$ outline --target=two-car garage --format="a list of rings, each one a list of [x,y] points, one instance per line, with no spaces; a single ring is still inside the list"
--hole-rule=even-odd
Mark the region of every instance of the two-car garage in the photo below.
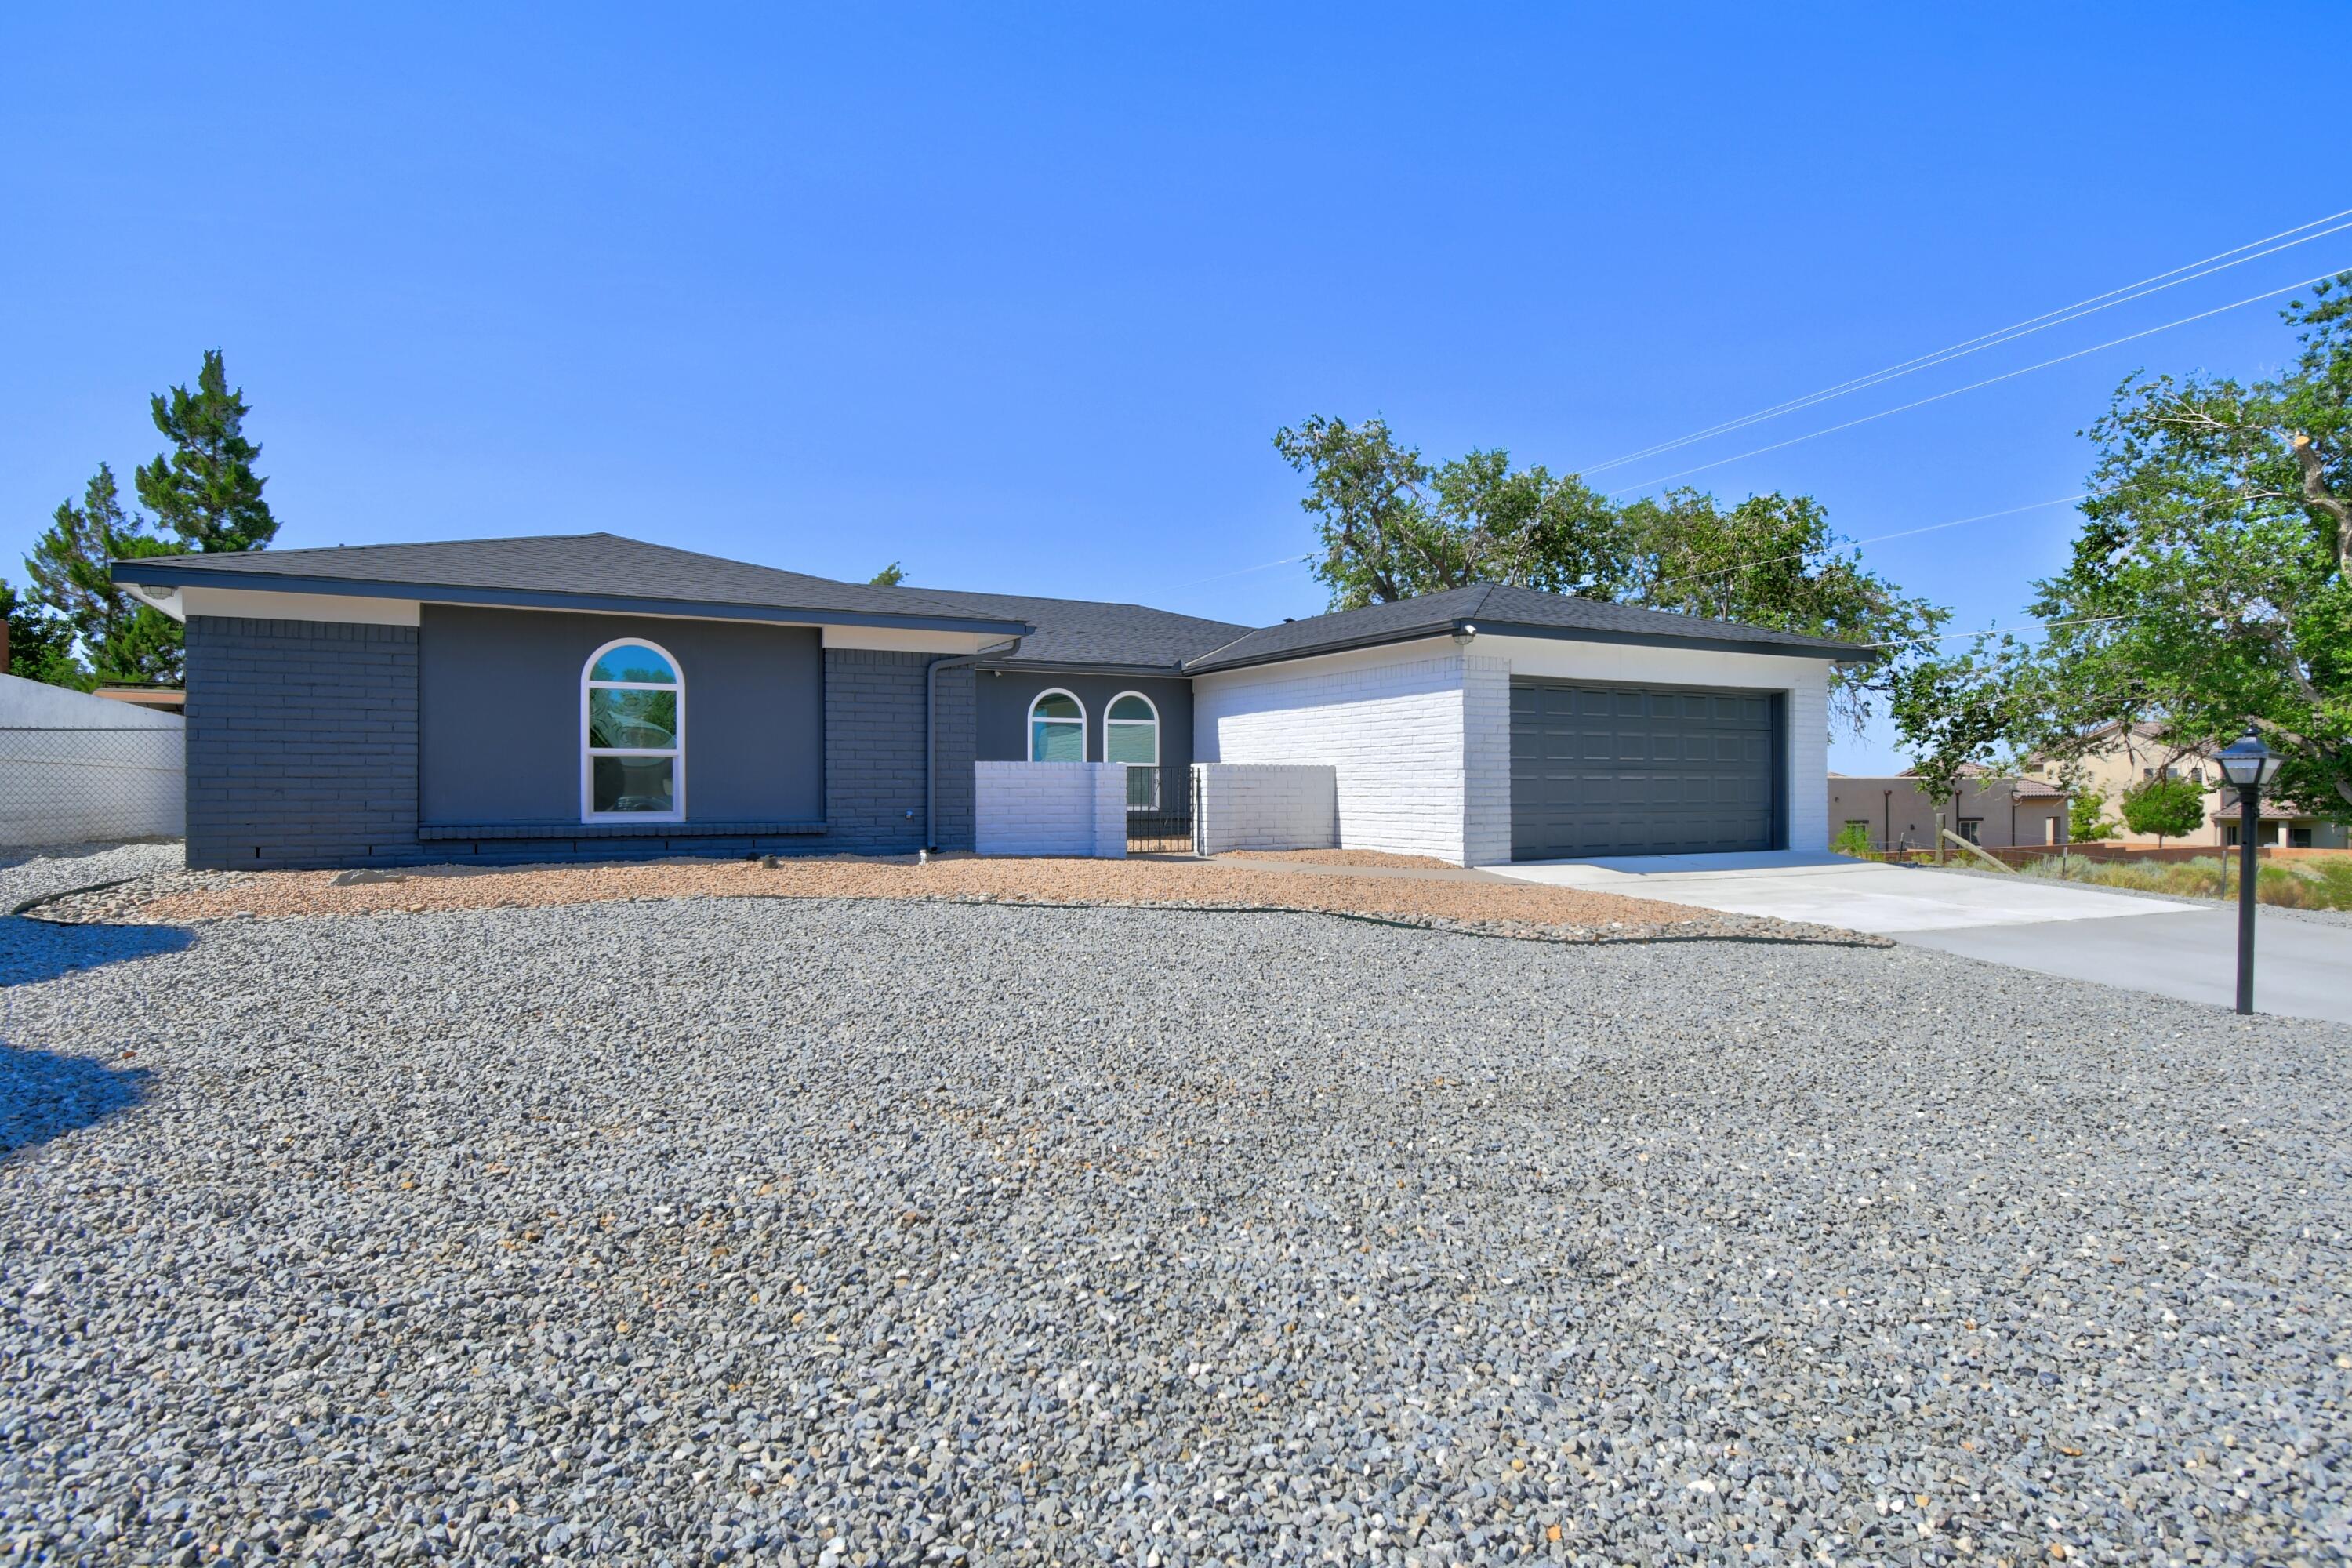
[[[1560,681],[1513,677],[1510,683],[1511,857],[1514,860],[1765,850],[1786,847],[1785,812],[1777,782],[1784,771],[1785,700],[1780,691]]]

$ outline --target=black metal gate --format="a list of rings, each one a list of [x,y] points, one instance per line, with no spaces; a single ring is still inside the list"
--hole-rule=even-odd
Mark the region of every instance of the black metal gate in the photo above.
[[[1130,764],[1127,773],[1127,847],[1130,854],[1190,854],[1192,850],[1192,818],[1186,772]]]

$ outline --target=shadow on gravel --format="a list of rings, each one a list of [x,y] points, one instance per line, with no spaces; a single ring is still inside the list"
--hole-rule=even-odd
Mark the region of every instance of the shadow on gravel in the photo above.
[[[0,920],[0,988],[52,980],[76,971],[183,951],[194,944],[194,933],[185,928],[158,925],[65,924],[17,917]]]
[[[93,1059],[0,1043],[0,1158],[89,1125],[136,1104],[142,1097],[148,1072],[142,1068],[118,1069]]]

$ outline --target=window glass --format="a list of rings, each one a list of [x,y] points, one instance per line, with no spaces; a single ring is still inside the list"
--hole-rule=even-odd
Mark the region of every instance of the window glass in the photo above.
[[[669,756],[620,755],[592,756],[593,785],[592,810],[597,813],[637,813],[667,814],[675,811],[674,781],[676,758]]]
[[[1032,762],[1081,762],[1085,760],[1085,711],[1075,697],[1064,692],[1052,691],[1040,694],[1031,704],[1029,753]]]
[[[677,695],[676,690],[592,688],[589,699],[590,745],[592,749],[669,750],[677,744]]]
[[[641,643],[626,643],[609,648],[596,658],[589,676],[594,681],[676,684],[677,678],[668,657]]]
[[[1114,722],[1156,721],[1156,714],[1149,700],[1138,694],[1130,693],[1118,697],[1108,710],[1107,717]]]
[[[1116,697],[1106,710],[1105,761],[1150,768],[1159,763],[1157,712],[1150,701],[1140,694],[1129,692]]]
[[[583,674],[583,816],[586,817],[640,815],[682,820],[682,681],[674,660],[652,643],[624,640],[592,655]]]

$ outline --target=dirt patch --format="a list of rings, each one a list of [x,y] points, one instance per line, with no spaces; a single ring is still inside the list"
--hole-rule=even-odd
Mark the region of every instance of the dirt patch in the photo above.
[[[694,860],[448,871],[433,867],[387,879],[339,883],[333,872],[175,874],[155,877],[47,906],[39,912],[49,920],[178,923],[230,918],[385,914],[691,897],[878,898],[988,902],[1307,910],[1391,920],[1438,928],[1559,940],[1622,940],[1658,937],[1744,936],[1780,940],[1859,940],[1849,934],[1587,891],[1529,884],[1364,876],[1333,877],[1251,868],[1236,862],[955,858],[921,865],[905,859],[832,858],[756,862]]]
[[[1455,869],[1452,863],[1432,857],[1374,851],[1329,848],[1324,849],[1231,851],[1211,858],[1217,863],[1244,863],[1250,861],[1294,862],[1364,868],[1396,868]]]

